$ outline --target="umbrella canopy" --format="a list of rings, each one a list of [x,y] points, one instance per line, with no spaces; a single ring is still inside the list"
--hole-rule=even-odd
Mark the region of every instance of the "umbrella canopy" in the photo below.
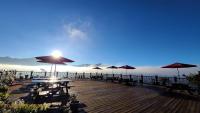
[[[118,68],[127,69],[135,69],[137,68],[127,65],[125,65]]]
[[[99,67],[94,67],[93,69],[101,70],[103,69]]]
[[[126,69],[126,76],[127,74],[127,70],[130,69],[135,69],[137,68],[127,65],[125,65],[118,68]]]
[[[56,64],[64,64],[65,66],[65,63],[69,62],[73,62],[75,61],[59,56],[60,57],[48,56],[38,56],[40,57],[35,57],[38,61],[37,62],[47,63],[52,64],[50,72],[50,76],[51,75],[53,64],[55,64],[54,75],[56,74]]]
[[[117,69],[119,68],[115,66],[111,66],[106,68],[111,69],[112,69],[112,75],[113,73],[113,69]]]
[[[62,64],[68,62],[73,62],[75,61],[62,57],[56,58],[52,56],[38,56],[40,57],[35,57],[38,61],[39,59],[39,62],[47,63],[56,64]]]
[[[197,65],[188,64],[180,63],[175,63],[173,64],[168,65],[166,66],[161,67],[163,68],[184,68],[197,67]]]
[[[98,74],[98,70],[102,70],[102,68],[98,67],[97,67],[92,68],[97,70],[96,74],[97,72]]]
[[[117,69],[119,68],[115,66],[111,66],[106,68],[113,69]]]
[[[65,63],[64,62],[60,62],[56,61],[58,62],[50,61],[52,62],[48,61],[49,62],[40,60],[36,62],[46,63],[55,64],[60,64],[65,65]]]
[[[178,73],[178,76],[181,76],[179,74],[179,70],[177,69],[182,68],[184,68],[197,67],[197,65],[187,64],[183,63],[179,63],[177,62],[166,66],[160,67],[163,68],[176,68]]]

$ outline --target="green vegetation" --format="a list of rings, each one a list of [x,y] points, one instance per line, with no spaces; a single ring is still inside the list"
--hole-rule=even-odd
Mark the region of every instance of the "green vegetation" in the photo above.
[[[2,85],[1,87],[0,85],[0,113],[7,113],[6,109],[7,107],[7,103],[9,95],[7,92],[8,91],[8,87],[6,85]]]
[[[7,85],[11,85],[14,81],[15,80],[13,76],[6,76],[8,77],[3,77],[5,78],[1,79],[1,83]]]
[[[0,103],[3,103],[7,102],[9,95],[7,92],[8,91],[8,87],[4,85],[2,86],[0,86]]]
[[[1,101],[6,102],[8,100],[9,94],[7,93],[0,93],[0,103]]]
[[[0,103],[0,113],[43,113],[47,112],[48,109],[50,105],[45,103],[43,104],[27,104],[22,101],[14,102],[10,104],[5,104],[2,100]]]
[[[187,80],[188,80],[192,83],[196,85],[200,85],[200,75],[198,74],[189,74],[191,75],[187,76]]]
[[[8,90],[8,86],[4,85],[3,85],[1,86],[0,87],[0,93],[6,93]]]
[[[47,103],[41,104],[27,104],[25,103],[21,100],[16,102],[10,103],[8,103],[8,99],[9,95],[7,92],[8,90],[8,86],[4,85],[3,85],[1,86],[0,87],[0,113],[43,113],[47,111],[50,105],[46,104]]]
[[[186,77],[188,81],[191,81],[189,82],[197,86],[197,91],[200,96],[200,74],[190,74],[190,75]]]
[[[18,103],[13,103],[12,105],[11,103],[10,109],[12,112],[13,113],[42,113],[46,111],[47,111],[47,110],[49,107],[49,105],[44,103],[45,104],[32,104]]]

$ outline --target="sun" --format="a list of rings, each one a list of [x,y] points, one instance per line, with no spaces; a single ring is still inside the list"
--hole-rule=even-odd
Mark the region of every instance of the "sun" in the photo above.
[[[54,58],[58,58],[62,56],[62,52],[58,50],[54,50],[51,54]]]

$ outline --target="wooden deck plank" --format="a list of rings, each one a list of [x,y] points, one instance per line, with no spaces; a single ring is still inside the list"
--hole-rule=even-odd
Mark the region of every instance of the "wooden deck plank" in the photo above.
[[[76,86],[71,89],[72,91],[77,93],[78,99],[81,102],[87,105],[88,106],[84,109],[89,113],[173,113],[171,112],[178,113],[200,113],[200,104],[199,98],[196,100],[177,94],[175,96],[170,94],[165,94],[168,93],[162,90],[157,90],[153,88],[148,88],[139,86],[135,87],[126,86],[121,84],[114,84],[109,82],[105,82],[93,81],[85,80],[87,81],[76,81],[72,83],[72,84]]]

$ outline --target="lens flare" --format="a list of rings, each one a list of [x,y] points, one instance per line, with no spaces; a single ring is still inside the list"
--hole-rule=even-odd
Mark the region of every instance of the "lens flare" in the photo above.
[[[62,56],[62,52],[58,50],[54,50],[51,54],[54,58],[58,58]]]

